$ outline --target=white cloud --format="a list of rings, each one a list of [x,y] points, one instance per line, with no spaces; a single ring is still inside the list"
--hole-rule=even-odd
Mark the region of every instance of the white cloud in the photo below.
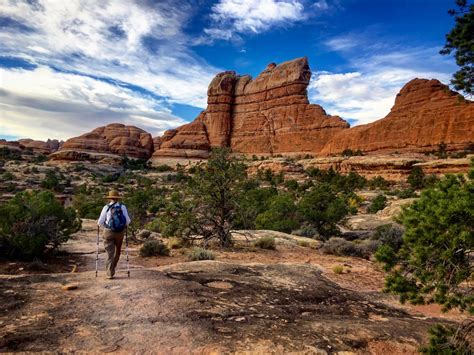
[[[100,125],[115,122],[135,125],[146,130],[154,135],[161,134],[164,130],[185,123],[183,119],[173,116],[161,99],[145,95],[141,95],[127,88],[76,74],[55,72],[48,67],[40,66],[34,70],[12,69],[0,69],[0,110],[1,114],[0,129],[3,134],[39,139],[55,138],[64,139],[89,131]]]
[[[438,54],[440,48],[432,47],[408,47],[383,38],[377,39],[363,34],[350,34],[329,39],[324,43],[331,51],[335,51],[347,59],[348,65],[352,70],[338,73],[324,72],[314,73],[309,88],[309,94],[311,101],[320,104],[331,114],[338,115],[346,119],[356,120],[356,124],[370,123],[387,115],[394,103],[396,95],[404,85],[412,79],[417,78],[438,79],[445,83],[449,82],[449,73],[453,71],[453,64]]]
[[[231,40],[240,39],[239,34],[244,34],[251,33],[255,34],[267,31],[273,27],[286,26],[304,20],[308,18],[308,11],[305,11],[304,1],[296,0],[220,0],[218,3],[212,6],[212,12],[210,16],[214,26],[203,30],[212,39]]]
[[[190,38],[184,33],[183,28],[193,14],[193,9],[188,5],[176,2],[140,0],[103,0],[99,1],[79,0],[58,1],[54,0],[18,1],[0,1],[0,14],[22,25],[11,29],[4,27],[0,30],[0,52],[5,56],[19,57],[43,67],[47,66],[57,68],[64,72],[84,74],[92,78],[101,78],[129,85],[137,86],[164,98],[155,102],[157,112],[166,112],[170,104],[180,103],[203,108],[206,104],[207,87],[211,79],[220,70],[208,64],[189,49]],[[99,99],[101,93],[96,93],[83,101],[106,110],[113,109],[106,99]],[[53,71],[46,72],[44,68],[34,72],[35,80],[55,82],[57,78]],[[126,90],[119,91],[127,97],[126,105],[142,104],[136,100],[142,95],[139,91],[132,95]],[[66,99],[65,93],[77,100],[76,92],[69,87],[65,92],[55,92],[53,96]],[[93,85],[101,90],[100,81],[95,80]],[[42,87],[32,80],[28,85]],[[10,117],[15,108],[9,107]],[[41,94],[40,90],[35,90],[34,95]],[[119,92],[114,92],[115,97],[120,98]],[[1,118],[3,122],[5,116],[3,110]],[[24,134],[21,128],[16,134]],[[82,85],[86,85],[85,80],[80,80]],[[25,84],[22,89],[30,90]],[[64,84],[67,80],[63,80],[58,85]],[[35,124],[34,119],[30,119],[31,124]]]

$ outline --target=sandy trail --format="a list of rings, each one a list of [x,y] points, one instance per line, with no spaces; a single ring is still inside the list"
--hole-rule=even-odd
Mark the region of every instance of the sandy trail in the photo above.
[[[236,252],[218,252],[218,261],[184,262],[184,256],[178,253],[173,257],[144,259],[137,257],[137,247],[131,247],[131,278],[126,278],[124,257],[115,280],[108,280],[104,277],[102,253],[99,278],[95,276],[96,229],[92,222],[85,222],[83,228],[63,249],[81,258],[83,264],[77,269],[81,272],[35,275],[0,275],[0,301],[3,306],[0,312],[0,351],[68,351],[136,353],[210,353],[241,352],[280,353],[292,351],[311,353],[336,353],[340,351],[352,351],[356,353],[415,353],[419,343],[424,341],[427,328],[436,321],[419,313],[408,313],[400,308],[395,308],[380,301],[383,297],[376,290],[379,285],[363,281],[378,273],[374,270],[363,280],[357,291],[354,275],[366,273],[370,265],[368,261],[318,255],[312,248],[280,247],[278,251]],[[330,266],[342,260],[350,262],[354,271],[349,274],[331,275]],[[74,284],[79,288],[65,291],[62,286]]]

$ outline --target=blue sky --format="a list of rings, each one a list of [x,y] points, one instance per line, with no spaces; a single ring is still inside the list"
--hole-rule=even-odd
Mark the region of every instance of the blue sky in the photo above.
[[[147,130],[154,136],[193,119],[206,105],[207,86],[214,75],[222,70],[234,70],[238,73],[256,76],[271,62],[278,63],[302,56],[308,56],[313,75],[308,90],[310,102],[322,105],[328,113],[339,115],[353,124],[368,123],[385,116],[393,104],[396,94],[404,84],[415,77],[436,78],[446,83],[456,68],[453,58],[438,55],[446,34],[453,25],[453,20],[446,11],[454,6],[454,0],[220,0],[213,1],[148,0],[5,0],[0,3],[0,138],[66,139],[86,132],[98,126],[118,122],[135,125]]]

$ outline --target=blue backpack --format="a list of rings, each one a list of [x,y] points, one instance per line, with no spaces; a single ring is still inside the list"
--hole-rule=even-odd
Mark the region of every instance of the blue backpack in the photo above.
[[[122,232],[126,227],[126,219],[123,213],[122,208],[120,203],[116,204],[116,202],[108,207],[107,212],[111,209],[111,217],[106,227],[114,232]]]

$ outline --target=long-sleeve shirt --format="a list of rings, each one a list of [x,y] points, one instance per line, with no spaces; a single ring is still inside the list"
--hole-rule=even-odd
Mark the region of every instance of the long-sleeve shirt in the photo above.
[[[98,225],[101,226],[106,227],[109,223],[112,216],[112,208],[108,208],[113,204],[115,203],[111,202],[103,207],[99,218],[97,222]],[[126,220],[126,224],[129,225],[131,221],[126,207],[124,204],[120,204],[122,209],[123,214]]]

